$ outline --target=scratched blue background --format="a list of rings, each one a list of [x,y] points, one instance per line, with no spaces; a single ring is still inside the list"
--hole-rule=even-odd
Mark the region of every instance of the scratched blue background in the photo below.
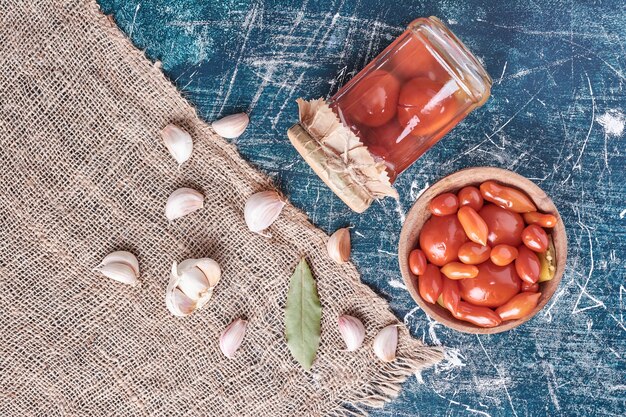
[[[429,343],[447,346],[446,361],[409,379],[398,399],[371,414],[378,416],[460,416],[624,415],[626,411],[626,326],[624,319],[626,236],[626,187],[624,129],[626,106],[626,3],[619,0],[575,2],[565,0],[463,1],[415,1],[391,2],[379,0],[303,1],[176,1],[100,0],[101,6],[151,59],[162,61],[164,71],[207,121],[238,111],[250,112],[252,122],[247,132],[234,142],[244,157],[275,180],[278,187],[320,227],[327,231],[353,224],[353,258],[366,282],[386,298],[415,336]],[[422,190],[439,178],[466,166],[491,165],[509,168],[536,181],[552,197],[563,215],[569,236],[569,264],[560,288],[547,308],[527,324],[505,334],[486,336],[462,335],[434,323],[419,311],[402,285],[396,258],[397,240],[405,213]],[[291,147],[284,132],[296,119],[295,98],[329,96],[395,38],[414,17],[437,15],[480,57],[495,81],[490,101],[460,125],[397,180],[401,203],[386,200],[359,216],[351,212],[321,182]]]

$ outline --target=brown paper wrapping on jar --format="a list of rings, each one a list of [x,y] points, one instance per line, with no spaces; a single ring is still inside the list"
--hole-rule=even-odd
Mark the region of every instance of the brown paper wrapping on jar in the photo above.
[[[300,98],[298,101],[300,122],[288,129],[288,137],[295,148],[323,181],[354,211],[360,213],[366,210],[374,200],[386,197],[398,198],[398,193],[392,185],[384,164],[375,160],[361,140],[348,128],[341,123],[337,116],[323,99],[306,101]]]

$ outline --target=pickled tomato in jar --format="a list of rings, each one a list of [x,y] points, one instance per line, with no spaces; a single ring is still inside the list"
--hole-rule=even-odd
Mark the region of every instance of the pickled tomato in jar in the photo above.
[[[340,129],[330,120],[320,125],[318,115],[308,115],[308,108],[299,103],[302,129],[292,127],[289,132],[290,140],[315,171],[343,201],[356,211],[363,211],[373,199],[394,194],[388,189],[399,174],[406,169],[472,111],[485,103],[489,96],[492,81],[477,59],[438,18],[418,18],[408,26],[407,30],[325,103],[335,115]],[[328,112],[319,102],[316,110],[328,116]],[[358,160],[357,168],[347,166],[352,159]],[[361,145],[367,149],[370,160],[362,152]],[[353,155],[345,155],[344,149],[354,151]],[[329,139],[337,130],[342,132]]]
[[[331,107],[339,116],[340,120],[361,138],[367,147],[371,145],[370,151],[387,162],[390,174],[394,177],[408,167],[473,110],[483,104],[489,96],[491,79],[476,59],[467,49],[438,19],[431,17],[416,20],[409,25],[408,29],[330,100]]]

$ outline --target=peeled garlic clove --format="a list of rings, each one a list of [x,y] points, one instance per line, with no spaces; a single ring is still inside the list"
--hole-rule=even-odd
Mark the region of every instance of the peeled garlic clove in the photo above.
[[[208,282],[208,286],[212,288],[216,286],[220,279],[221,275],[221,268],[217,262],[210,258],[201,258],[199,259],[190,259],[183,261],[178,265],[176,267],[176,272],[172,272],[180,276],[185,271],[192,268],[200,269]]]
[[[338,318],[338,323],[339,331],[346,345],[348,351],[356,351],[361,345],[365,336],[365,328],[360,320],[352,316],[347,315],[343,315]]]
[[[221,277],[221,269],[218,263],[212,259],[208,258],[197,259],[196,267],[200,269],[204,274],[208,281],[211,288],[215,287],[219,281]]]
[[[124,263],[118,262],[110,262],[112,263],[102,264],[94,269],[99,272],[103,275],[107,277],[122,283],[134,286],[137,285],[138,282],[136,274],[132,267]]]
[[[249,123],[249,116],[245,113],[239,113],[237,114],[229,115],[212,123],[212,127],[217,134],[225,138],[229,138],[230,139],[239,137],[246,129]]]
[[[170,153],[178,163],[180,166],[189,159],[192,153],[193,147],[193,142],[189,133],[174,124],[168,124],[161,132],[164,144]]]
[[[195,311],[196,307],[196,303],[190,298],[185,295],[181,290],[175,287],[166,293],[166,305],[168,309],[173,315],[181,317],[189,315]]]
[[[219,345],[221,350],[226,357],[232,359],[235,353],[242,343],[247,328],[248,322],[245,320],[238,318],[229,325],[222,333],[219,340]]]
[[[193,267],[181,273],[178,283],[178,288],[186,295],[193,300],[196,301],[202,297],[210,288],[209,283],[204,274],[199,268]]]
[[[165,209],[165,214],[168,220],[171,221],[184,216],[203,207],[204,201],[204,196],[198,191],[188,188],[180,188],[173,192],[168,198]]]
[[[106,265],[112,263],[122,263],[127,265],[132,268],[134,272],[136,277],[139,277],[140,273],[138,261],[135,255],[129,252],[125,251],[115,251],[106,256],[102,261],[100,265]]]
[[[384,362],[391,362],[395,359],[398,339],[398,334],[397,325],[389,325],[381,330],[374,339],[373,344],[373,349],[377,357]]]
[[[271,225],[280,214],[285,204],[277,192],[273,191],[264,191],[251,195],[247,201],[244,210],[244,217],[249,230],[256,233],[261,233]]]
[[[329,255],[333,260],[339,264],[347,262],[350,256],[351,247],[350,234],[348,228],[341,228],[334,232],[329,239],[327,243],[327,250]]]

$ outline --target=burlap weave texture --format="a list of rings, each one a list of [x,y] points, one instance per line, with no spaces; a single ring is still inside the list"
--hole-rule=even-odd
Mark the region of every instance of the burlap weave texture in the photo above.
[[[353,265],[335,266],[325,252],[326,235],[308,222],[305,215],[288,204],[267,238],[248,232],[241,211],[248,195],[273,186],[269,180],[242,160],[233,147],[214,134],[157,68],[140,53],[99,10],[94,1],[44,0],[34,1],[0,0],[0,313],[0,415],[162,416],[284,416],[348,414],[362,405],[379,406],[397,393],[403,380],[417,370],[440,359],[441,352],[410,338],[405,328],[400,327],[399,360],[384,365],[375,358],[369,346],[378,329],[397,321],[384,301],[362,283]],[[300,257],[305,255],[314,271],[323,307],[321,348],[312,370],[305,373],[291,357],[284,340],[283,310],[289,277]],[[224,275],[209,306],[187,318],[172,317],[165,308],[164,294],[172,261],[207,256],[220,262]],[[125,287],[90,271],[110,251],[123,249],[137,253],[142,271],[140,288]],[[205,209],[168,224],[163,211],[168,194],[182,185],[196,188],[206,194]],[[192,133],[195,147],[192,159],[179,170],[161,142],[159,130],[174,121]],[[342,312],[359,316],[367,327],[366,346],[355,353],[345,353],[335,320]],[[235,360],[227,360],[218,349],[218,335],[224,327],[240,315],[250,320],[249,331]]]

